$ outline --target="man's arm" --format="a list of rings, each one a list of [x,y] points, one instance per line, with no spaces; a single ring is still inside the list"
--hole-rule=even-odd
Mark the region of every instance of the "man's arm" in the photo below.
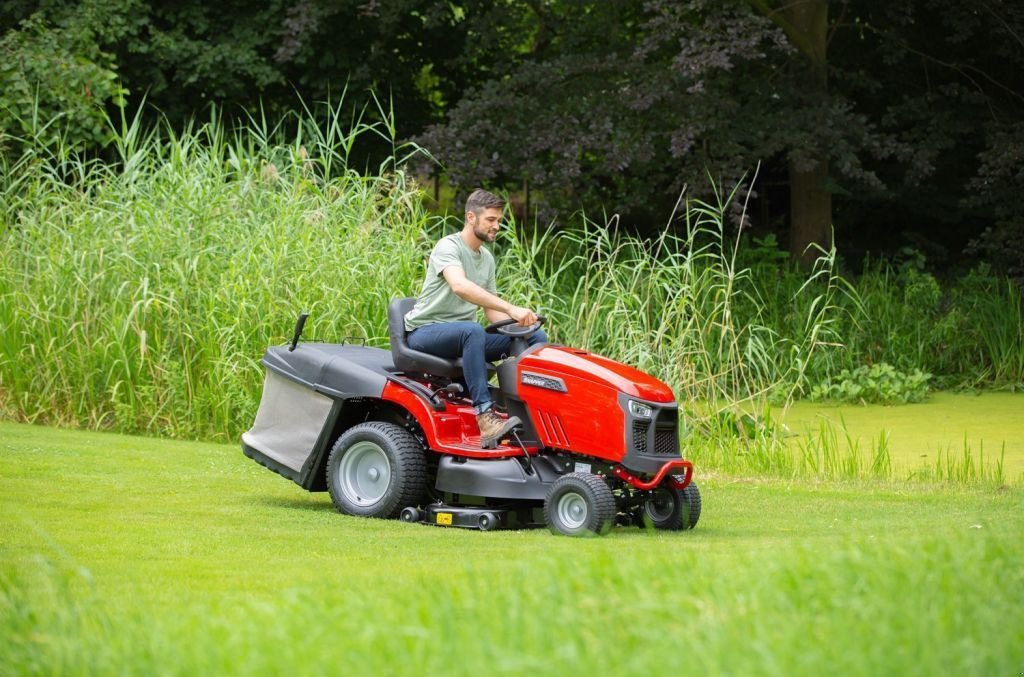
[[[488,308],[483,308],[484,314],[488,321],[488,322],[493,323],[508,319],[511,317],[506,313]]]
[[[515,319],[521,326],[528,326],[538,321],[535,314],[532,310],[513,305],[486,290],[466,277],[464,270],[458,266],[447,266],[442,273],[446,281],[454,293],[461,298],[475,305],[482,307],[489,321],[493,322],[508,318]]]

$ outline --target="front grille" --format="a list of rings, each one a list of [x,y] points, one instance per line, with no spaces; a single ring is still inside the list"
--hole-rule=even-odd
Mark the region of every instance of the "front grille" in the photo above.
[[[655,433],[654,450],[655,455],[677,455],[677,442],[674,429],[656,429]]]
[[[646,421],[634,420],[632,428],[634,449],[641,454],[647,454],[647,441],[649,426]]]
[[[675,457],[679,455],[678,428],[678,410],[674,407],[660,407],[652,405],[652,419],[643,419],[631,418],[631,431],[632,453],[645,456],[668,457]]]

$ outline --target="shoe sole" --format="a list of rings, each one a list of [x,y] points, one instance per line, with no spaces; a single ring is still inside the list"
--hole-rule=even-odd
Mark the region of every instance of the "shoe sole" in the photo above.
[[[503,438],[507,436],[517,427],[521,425],[521,420],[514,416],[509,418],[495,436],[486,438],[481,437],[481,448],[487,450],[492,450],[497,448],[498,444]]]

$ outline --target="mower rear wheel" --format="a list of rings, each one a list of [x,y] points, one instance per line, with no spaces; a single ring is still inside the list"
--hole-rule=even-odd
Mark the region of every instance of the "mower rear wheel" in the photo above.
[[[390,518],[398,515],[404,507],[418,504],[426,491],[426,466],[423,448],[413,435],[398,425],[382,422],[368,422],[353,427],[344,433],[335,444],[329,456],[327,468],[327,485],[332,500],[339,511],[348,515],[382,518]]]
[[[617,512],[615,498],[608,486],[602,478],[588,473],[573,472],[562,476],[551,485],[544,502],[544,514],[547,525],[552,533],[571,536],[603,535],[611,529]]]
[[[701,508],[701,497],[696,483],[692,481],[685,489],[679,490],[664,486],[657,488],[652,492],[652,496],[643,503],[643,521],[657,529],[677,531],[691,529],[695,527],[700,516]]]

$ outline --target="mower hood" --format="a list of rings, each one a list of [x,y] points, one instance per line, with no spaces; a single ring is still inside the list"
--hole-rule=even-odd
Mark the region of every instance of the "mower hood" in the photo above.
[[[573,377],[608,387],[632,397],[656,403],[673,403],[675,399],[671,389],[661,381],[635,368],[581,349],[552,345],[546,345],[523,355],[520,361],[520,370],[527,372],[535,372],[539,375]]]

